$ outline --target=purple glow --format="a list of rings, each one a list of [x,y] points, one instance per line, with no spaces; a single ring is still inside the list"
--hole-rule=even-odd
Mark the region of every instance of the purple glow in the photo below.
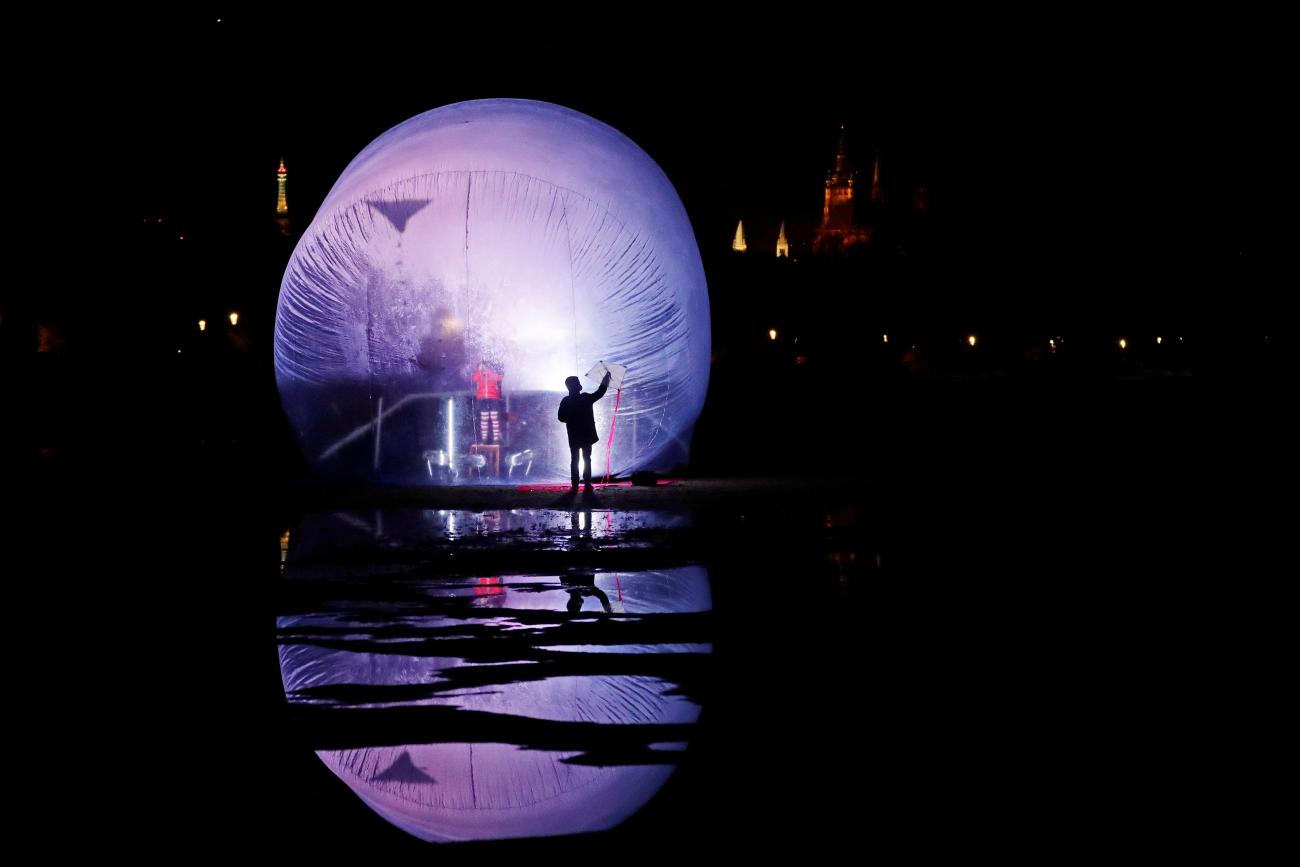
[[[627,366],[611,455],[614,474],[668,467],[687,458],[690,435],[707,391],[710,345],[709,307],[703,269],[689,220],[669,180],[644,151],[613,128],[567,108],[525,100],[483,100],[446,106],[414,117],[377,138],[345,169],[295,250],[282,282],[276,326],[275,365],[282,401],[308,458],[323,469],[395,480],[462,481],[460,468],[479,432],[471,375],[483,359],[502,370],[501,467],[509,454],[529,449],[536,455],[529,481],[565,480],[569,458],[563,426],[554,419],[566,375],[579,375],[601,360]],[[420,455],[445,445],[449,423],[459,448],[444,475],[430,473]],[[612,398],[596,403],[597,429],[605,436],[614,406]]]
[[[646,639],[655,614],[697,615],[712,609],[707,574],[701,566],[615,574],[500,576],[403,582],[407,603],[385,602],[278,618],[282,678],[291,704],[332,709],[453,708],[502,725],[501,733],[534,721],[586,724],[602,729],[631,725],[690,726],[697,721],[701,708],[687,696],[676,694],[673,680],[640,673],[577,674],[587,653],[618,654],[628,659],[711,652],[709,643]],[[670,777],[674,765],[636,760],[569,762],[583,750],[532,748],[525,741],[491,738],[473,743],[455,742],[432,726],[425,742],[318,750],[325,764],[376,812],[407,832],[432,842],[573,834],[612,828],[641,808]],[[637,630],[638,643],[586,643],[583,635],[599,636],[604,626]],[[316,564],[309,570],[315,580],[346,575],[350,567]],[[685,745],[676,737],[650,743],[651,752],[671,754]],[[540,632],[507,658],[489,648],[516,647],[516,636],[529,630]],[[562,673],[532,675],[546,665],[558,665]],[[477,635],[465,659],[466,635]],[[439,641],[457,651],[439,655]],[[395,629],[403,640],[389,641]]]

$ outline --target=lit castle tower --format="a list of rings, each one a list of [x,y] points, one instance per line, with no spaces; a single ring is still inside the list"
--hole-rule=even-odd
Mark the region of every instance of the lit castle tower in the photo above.
[[[282,158],[277,171],[278,191],[278,196],[276,209],[276,213],[280,215],[284,215],[288,213],[286,194],[286,186],[287,172]]]
[[[789,257],[789,247],[787,238],[785,232],[785,224],[782,220],[776,246],[776,258]]]
[[[278,193],[276,211],[276,220],[281,234],[287,236],[290,230],[286,193],[286,187],[287,171],[282,157],[277,172]]]
[[[732,246],[733,251],[743,252],[746,251],[747,247],[743,231],[743,221],[739,221],[735,237]]]
[[[841,125],[841,134],[836,155],[834,168],[827,174],[822,222],[814,239],[814,252],[820,253],[871,241],[871,228],[856,225],[853,200],[854,186],[856,176],[847,159],[844,127]]]

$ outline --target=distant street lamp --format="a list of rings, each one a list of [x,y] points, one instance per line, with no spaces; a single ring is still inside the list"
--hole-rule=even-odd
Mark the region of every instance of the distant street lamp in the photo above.
[[[1127,340],[1124,338],[1119,338],[1118,345],[1121,350],[1125,350],[1127,346]]]
[[[771,340],[775,341],[777,338],[777,329],[770,329],[768,333]]]
[[[889,342],[889,338],[887,332],[886,334],[882,334],[882,337],[883,343],[887,344]]]
[[[202,332],[206,330],[206,324],[207,326],[206,320],[200,319],[198,323],[199,330]]]
[[[977,344],[977,339],[975,335],[970,335],[967,339],[969,346],[973,347]]]
[[[232,326],[236,326],[238,322],[239,316],[238,312],[230,312],[229,319]]]
[[[1157,335],[1156,340],[1157,345],[1161,345],[1162,343],[1162,337]]]

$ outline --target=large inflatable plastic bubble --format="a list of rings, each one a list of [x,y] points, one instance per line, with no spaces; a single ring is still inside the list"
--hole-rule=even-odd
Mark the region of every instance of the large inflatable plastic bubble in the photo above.
[[[627,366],[625,379],[596,404],[595,474],[666,468],[686,459],[690,435],[706,394],[710,351],[709,305],[702,265],[688,217],[669,180],[644,151],[613,128],[567,108],[525,100],[485,100],[454,104],[416,116],[377,138],[345,169],[297,246],[283,278],[276,321],[275,366],[282,401],[309,460],[323,470],[405,481],[554,481],[568,478],[569,450],[557,412],[567,376],[582,376],[603,361]],[[595,391],[600,383],[584,378],[584,391]]]

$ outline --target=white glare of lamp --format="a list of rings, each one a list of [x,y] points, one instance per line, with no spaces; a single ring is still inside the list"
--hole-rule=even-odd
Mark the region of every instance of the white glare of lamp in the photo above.
[[[887,332],[886,334],[882,334],[882,342],[888,344],[889,340]]]
[[[1157,345],[1161,345],[1162,343],[1162,337],[1157,335],[1156,340]]]
[[[1120,350],[1125,350],[1127,346],[1127,342],[1125,338],[1120,338],[1118,343]]]
[[[206,320],[200,319],[198,322],[198,327],[201,332],[206,330],[206,324],[207,326]]]
[[[770,329],[768,333],[771,340],[775,341],[777,338],[777,333],[776,329]]]
[[[454,463],[454,457],[455,453],[454,444],[454,399],[448,399],[448,420],[447,435],[448,449],[447,447],[449,465],[452,469],[452,473],[455,474]]]
[[[976,336],[971,334],[968,338],[968,344],[973,348],[976,344]]]
[[[232,326],[236,326],[238,322],[239,314],[236,312],[230,312],[229,319]]]

